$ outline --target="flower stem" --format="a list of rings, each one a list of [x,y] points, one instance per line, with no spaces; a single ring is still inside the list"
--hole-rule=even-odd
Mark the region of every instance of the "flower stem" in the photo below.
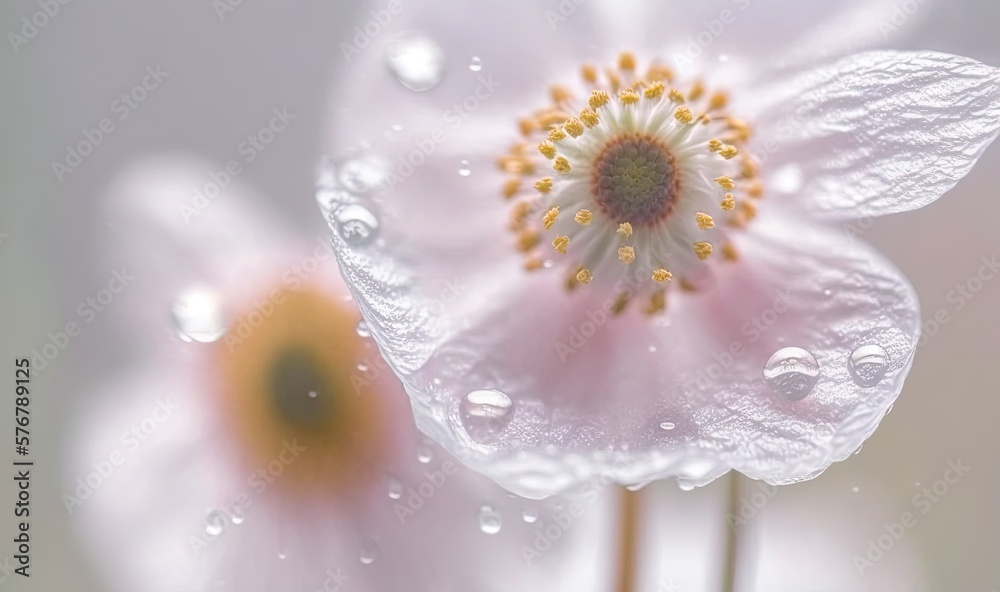
[[[740,505],[744,492],[745,478],[734,469],[727,474],[728,486],[726,545],[724,557],[723,579],[721,592],[747,592],[743,586],[750,577],[746,572],[753,560],[748,555],[752,550],[748,544],[748,536],[747,529],[754,526],[746,524],[740,525],[729,519],[740,515]]]
[[[639,500],[640,493],[636,491],[630,491],[623,488],[620,496],[621,512],[619,538],[619,551],[617,585],[616,592],[635,592],[637,588],[636,582],[638,570]]]

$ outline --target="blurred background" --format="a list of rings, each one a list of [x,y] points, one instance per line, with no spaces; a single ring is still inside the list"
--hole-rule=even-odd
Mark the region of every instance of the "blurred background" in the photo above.
[[[313,199],[314,171],[325,133],[322,127],[335,67],[342,61],[339,43],[349,38],[360,3],[347,0],[216,0],[164,2],[117,0],[67,2],[32,38],[14,48],[9,36],[0,52],[0,143],[0,265],[1,361],[13,377],[13,360],[49,343],[49,335],[78,317],[76,306],[105,287],[121,259],[108,249],[109,219],[100,202],[114,176],[137,158],[181,150],[221,164],[235,157],[239,143],[266,123],[273,108],[285,106],[298,118],[240,176],[270,198],[302,236],[324,236],[326,231]],[[1000,201],[994,173],[1000,163],[1000,146],[994,146],[968,177],[944,199],[919,211],[877,220],[864,237],[885,252],[912,280],[921,298],[925,320],[944,309],[949,317],[920,349],[908,382],[894,409],[860,453],[812,481],[782,489],[767,502],[764,529],[784,529],[784,543],[764,550],[766,569],[803,567],[795,552],[831,569],[855,570],[852,558],[914,506],[913,495],[943,476],[952,461],[971,468],[905,535],[905,549],[870,568],[872,573],[901,567],[913,571],[916,589],[985,592],[1000,589],[1000,439],[996,427],[1000,411],[1000,373],[995,372],[1000,350],[1000,284],[989,283],[959,311],[947,297],[950,291],[976,273],[982,258],[1000,254]],[[61,452],[74,445],[66,439],[75,412],[88,404],[84,395],[144,355],[128,337],[123,310],[131,305],[109,306],[33,380],[33,576],[29,581],[0,572],[0,590],[103,590],[99,574],[92,573],[60,497],[66,485]],[[936,3],[910,2],[923,12],[920,26],[898,45],[967,55],[1000,67],[1000,4],[994,0],[950,0]],[[50,163],[65,159],[65,149],[112,112],[114,101],[158,65],[167,75],[75,170],[58,178]],[[685,507],[703,508],[719,494],[719,485],[687,494],[660,487],[657,496],[679,516]],[[0,7],[0,33],[20,32],[24,18],[40,10],[36,0],[6,0]],[[14,533],[12,480],[2,477],[0,560],[13,554],[7,533]],[[0,430],[7,435],[14,406],[3,389]],[[824,581],[789,585],[788,590],[836,590]],[[831,523],[842,531],[836,546],[824,543]],[[857,589],[875,589],[861,577]]]

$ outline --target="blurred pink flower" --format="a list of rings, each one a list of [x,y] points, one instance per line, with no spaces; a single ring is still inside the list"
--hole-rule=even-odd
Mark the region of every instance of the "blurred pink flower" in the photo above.
[[[131,168],[112,189],[112,217],[136,277],[130,302],[142,302],[127,327],[141,359],[97,394],[81,420],[63,501],[111,589],[129,592],[221,590],[257,591],[482,589],[501,579],[513,589],[584,589],[607,574],[606,546],[577,546],[598,529],[608,496],[597,495],[573,527],[536,554],[537,525],[529,523],[555,506],[518,500],[417,435],[402,388],[363,333],[326,241],[300,240],[281,230],[275,215],[238,180],[210,202],[192,201],[191,188],[204,186],[212,165],[183,159],[162,159]],[[569,557],[588,563],[587,573],[561,572],[558,568]]]
[[[732,469],[776,485],[808,479],[857,450],[899,395],[920,333],[917,297],[898,269],[857,238],[875,216],[921,208],[941,196],[966,174],[996,135],[1000,118],[999,71],[966,58],[929,52],[880,51],[839,57],[880,42],[899,27],[893,2],[565,2],[550,10],[528,2],[441,2],[396,14],[383,32],[352,54],[335,93],[330,153],[339,169],[322,190],[343,272],[377,342],[408,390],[420,428],[467,464],[515,492],[541,498],[606,472],[612,460],[628,459],[617,475],[628,485],[675,477],[685,488],[703,485]]]

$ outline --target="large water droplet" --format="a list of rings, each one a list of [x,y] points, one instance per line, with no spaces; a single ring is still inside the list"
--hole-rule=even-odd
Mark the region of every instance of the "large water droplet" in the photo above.
[[[385,53],[385,62],[390,71],[403,86],[411,90],[421,92],[430,90],[437,86],[444,77],[446,66],[445,54],[438,44],[428,37],[415,34],[409,34],[388,42]]]
[[[763,374],[765,380],[769,386],[790,400],[797,401],[808,396],[818,381],[819,375],[819,366],[814,356],[804,349],[797,347],[787,347],[779,350],[772,355],[765,364]]]
[[[460,406],[460,414],[462,423],[471,438],[480,442],[488,441],[496,437],[509,423],[513,415],[513,403],[509,396],[502,392],[495,389],[484,389],[470,392],[463,399]]]
[[[214,510],[209,511],[206,517],[206,523],[205,530],[207,534],[214,537],[219,535],[223,530],[225,523],[225,519],[219,511],[212,509]]]
[[[889,355],[883,347],[875,344],[858,347],[851,355],[848,361],[848,368],[855,382],[862,387],[874,387],[884,378],[889,368]]]
[[[495,534],[499,533],[502,527],[502,518],[497,508],[491,504],[485,504],[480,507],[478,515],[479,524],[481,531],[487,534]]]
[[[532,523],[536,522],[539,516],[538,508],[524,508],[522,515],[524,522],[528,523]]]
[[[198,288],[185,291],[173,301],[170,312],[172,321],[181,339],[188,342],[210,343],[218,340],[226,333],[228,323],[218,295],[211,291]]]
[[[389,498],[396,500],[401,498],[403,491],[403,485],[399,478],[394,475],[388,475],[387,480]]]
[[[371,241],[377,234],[379,227],[379,222],[375,214],[362,205],[354,204],[341,207],[333,214],[337,232],[344,241],[350,245],[355,246],[363,245]]]
[[[360,551],[360,560],[362,564],[368,565],[373,563],[380,555],[380,549],[377,543],[371,539],[366,539],[362,541]]]
[[[433,458],[433,454],[430,448],[426,446],[420,446],[417,450],[417,456],[419,463],[426,464],[430,463]]]
[[[478,72],[482,70],[482,62],[480,58],[473,56],[470,62],[469,69],[474,72]]]

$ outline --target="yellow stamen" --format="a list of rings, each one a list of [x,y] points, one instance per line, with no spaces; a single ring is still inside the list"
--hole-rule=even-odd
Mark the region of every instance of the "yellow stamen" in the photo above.
[[[549,132],[547,137],[548,141],[554,143],[563,140],[567,137],[565,131],[561,128],[554,128]]]
[[[550,160],[554,158],[557,154],[557,150],[554,144],[546,141],[546,142],[541,143],[538,147],[539,152],[546,158]]]
[[[757,207],[755,203],[751,201],[745,200],[740,203],[743,213],[747,221],[749,221],[756,217],[757,213]]]
[[[714,220],[710,215],[700,212],[696,213],[696,220],[698,225],[701,230],[707,230],[715,227]]]
[[[620,224],[617,233],[624,238],[629,238],[633,233],[633,229],[630,223],[626,222]]]
[[[685,106],[681,106],[676,109],[674,116],[676,120],[682,123],[689,124],[694,120],[694,116],[692,112],[689,108]]]
[[[558,217],[559,212],[558,207],[553,207],[546,212],[543,217],[543,225],[546,230],[551,229]]]
[[[592,110],[596,110],[605,105],[610,101],[610,97],[608,93],[604,91],[593,91],[589,100],[588,103]]]
[[[536,119],[524,118],[519,121],[519,125],[520,131],[524,136],[528,136],[534,132],[539,127],[539,123]]]
[[[671,281],[674,275],[665,269],[659,268],[652,272],[652,279],[658,283],[662,283]]]
[[[674,102],[683,103],[685,102],[684,96],[679,90],[675,89],[671,89],[668,94],[669,98]]]
[[[631,89],[624,89],[619,95],[619,99],[623,105],[633,105],[639,102],[639,95],[635,91]]]
[[[583,110],[580,115],[579,118],[588,128],[592,128],[598,125],[600,122],[599,116],[595,112],[588,109],[589,110]]]
[[[730,145],[725,145],[719,152],[720,155],[727,160],[731,160],[731,159],[736,157],[739,153],[738,149],[734,146]]]
[[[635,259],[635,252],[633,247],[629,246],[625,246],[618,249],[618,254],[620,261],[626,264],[631,264]]]
[[[708,142],[708,147],[709,151],[714,153],[720,151],[723,147],[723,143],[717,139],[713,139]]]
[[[562,85],[553,85],[550,90],[553,102],[558,104],[562,102],[572,100],[572,92],[566,87]]]
[[[529,272],[537,270],[543,267],[543,261],[541,257],[534,256],[526,259],[524,263],[524,269]]]
[[[617,315],[622,313],[626,308],[630,300],[630,295],[626,292],[620,295],[616,300],[610,309],[613,314]]]
[[[713,247],[711,243],[705,242],[698,242],[693,244],[694,251],[699,259],[704,260],[708,258],[713,252]]]
[[[510,199],[520,191],[521,183],[520,178],[514,177],[505,181],[502,190],[503,194],[506,199]]]
[[[700,81],[696,81],[689,92],[688,95],[689,100],[695,101],[699,99],[704,93],[705,89],[703,83]]]
[[[725,259],[731,261],[735,261],[739,259],[738,251],[732,243],[726,243],[722,248],[722,253]]]
[[[645,311],[648,315],[656,314],[666,309],[666,301],[665,290],[658,290],[651,295],[649,304]]]
[[[723,176],[716,179],[715,180],[721,187],[727,190],[731,190],[735,188],[735,183],[729,176]]]
[[[644,94],[645,98],[653,100],[654,99],[659,99],[665,94],[666,90],[665,86],[662,82],[656,81],[651,85],[644,90]]]
[[[634,54],[627,52],[623,52],[619,57],[618,63],[618,67],[622,70],[627,71],[633,71],[636,67],[636,59]]]
[[[581,68],[581,74],[583,79],[588,83],[592,85],[596,84],[598,79],[598,73],[597,69],[594,65],[590,64],[584,64]]]
[[[743,177],[748,179],[753,178],[757,175],[759,170],[757,164],[753,160],[747,159],[742,162],[741,168],[741,173]]]
[[[581,268],[576,275],[576,279],[579,283],[584,284],[588,284],[592,279],[592,275],[590,271],[586,268]]]
[[[662,81],[668,82],[672,80],[674,75],[672,70],[667,67],[662,65],[655,64],[650,66],[649,70],[647,74],[647,79],[653,82]]]
[[[761,183],[757,182],[752,182],[747,188],[747,193],[750,197],[757,198],[761,197],[763,193],[763,187]]]
[[[581,121],[575,118],[570,118],[572,119],[567,120],[564,126],[565,131],[574,138],[581,136],[584,132],[585,128]]]
[[[579,225],[586,226],[590,224],[592,220],[592,213],[588,210],[582,209],[576,213],[574,219]]]
[[[716,110],[724,108],[728,102],[728,96],[723,92],[715,92],[711,97],[709,103],[709,110]]]
[[[735,197],[731,194],[726,194],[723,200],[720,205],[721,209],[728,211],[732,211],[735,207]]]
[[[515,203],[510,215],[511,221],[511,227],[515,230],[521,230],[525,224],[526,220],[532,209],[530,203],[525,201]]]
[[[535,187],[540,193],[546,193],[550,192],[553,186],[553,177],[545,177],[536,182]]]
[[[568,236],[560,235],[553,240],[552,245],[556,251],[561,254],[565,254],[567,252],[567,248],[570,242],[570,238]]]
[[[539,244],[541,237],[537,232],[526,230],[519,233],[517,237],[517,245],[519,250],[523,252],[529,251]]]
[[[569,173],[571,169],[570,165],[568,161],[565,157],[560,156],[555,159],[553,163],[553,167],[557,172],[564,173]]]

